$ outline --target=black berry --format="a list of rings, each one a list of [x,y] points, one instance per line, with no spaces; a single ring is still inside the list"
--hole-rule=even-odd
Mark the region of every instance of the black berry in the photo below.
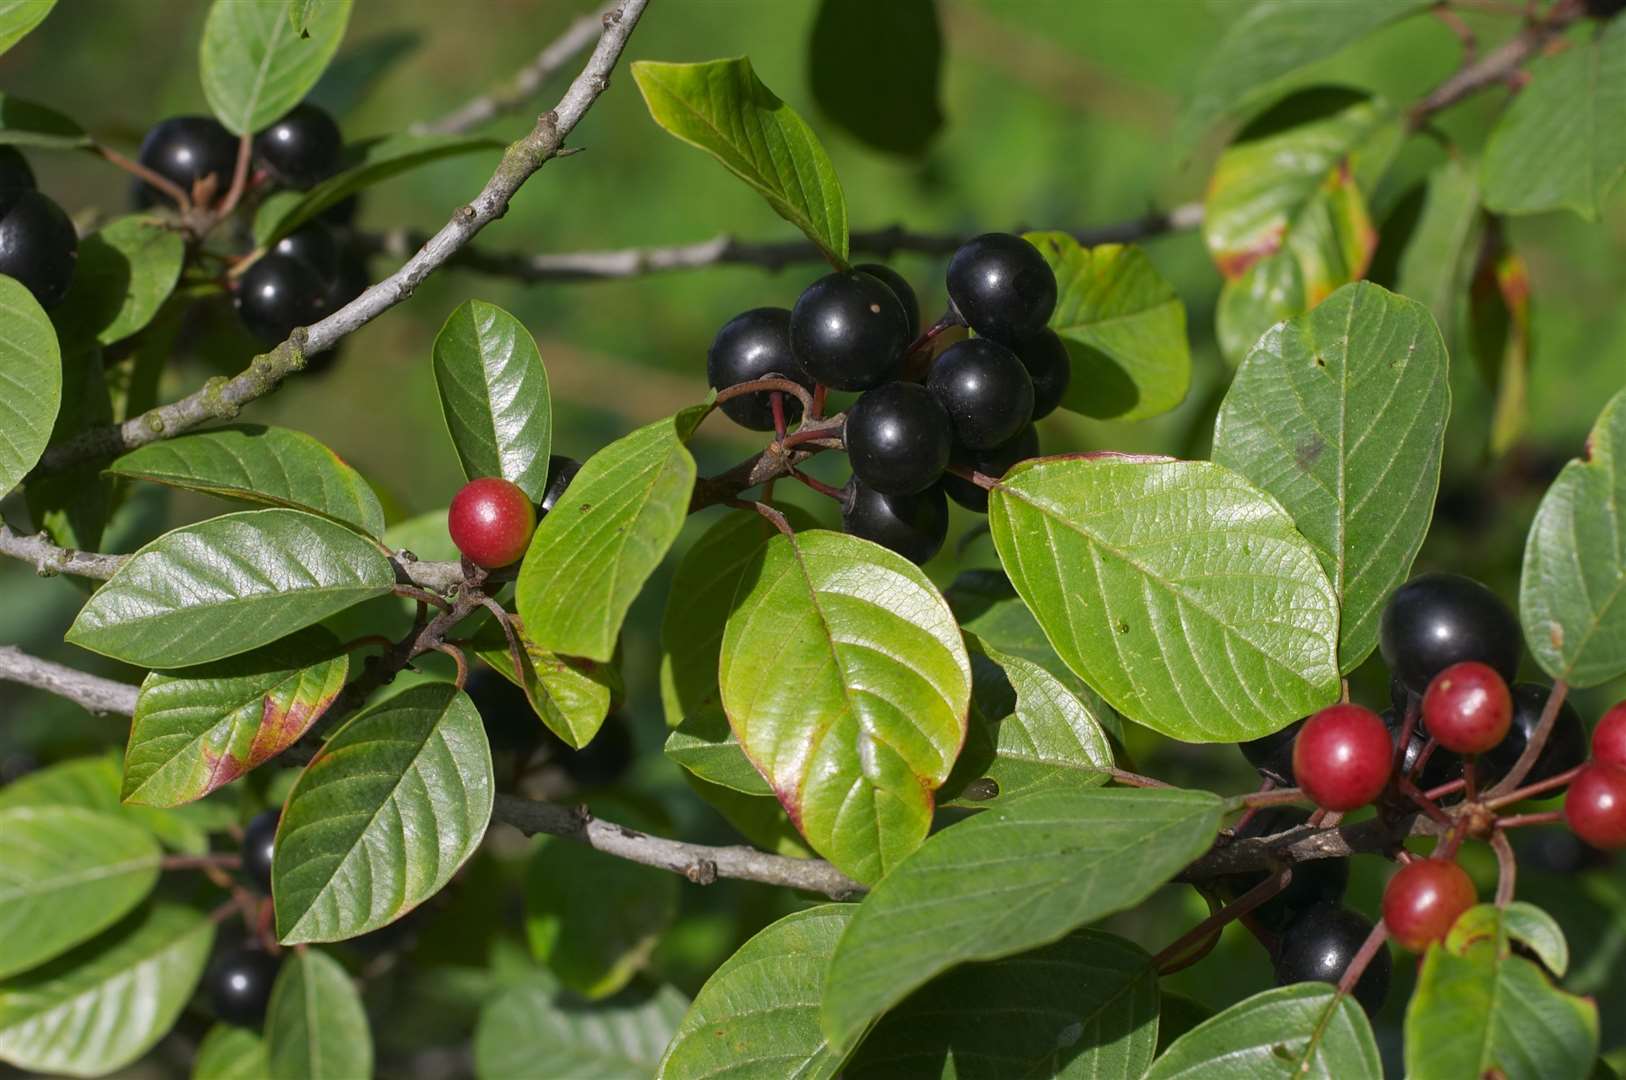
[[[763,307],[747,311],[733,318],[720,329],[707,353],[707,376],[710,385],[718,391],[775,374],[812,389],[812,382],[791,352],[789,334],[791,311],[781,308]],[[750,430],[770,431],[775,429],[771,392],[763,391],[729,399],[721,404],[722,411],[738,424]],[[786,424],[794,424],[802,415],[802,403],[792,395],[782,394],[783,413]]]
[[[238,283],[236,303],[240,318],[250,333],[267,345],[272,345],[287,339],[294,329],[317,321],[328,312],[329,294],[328,286],[309,263],[292,256],[272,253],[260,258],[243,274]]]
[[[998,480],[1016,463],[1039,456],[1039,441],[1037,431],[1030,423],[1004,444],[985,451],[969,451],[957,446],[951,453],[951,464],[968,468]],[[948,472],[943,478],[942,485],[947,496],[966,508],[981,513],[987,513],[989,500],[987,491],[971,481]]]
[[[1034,335],[1045,326],[1055,308],[1057,293],[1056,277],[1038,250],[1021,237],[1003,233],[988,233],[967,242],[956,251],[947,269],[947,288],[952,303],[963,319],[978,335],[1013,344]]]
[[[25,157],[14,147],[0,144],[0,193],[15,188],[32,189],[36,187],[35,177]]]
[[[77,234],[72,222],[58,205],[42,193],[25,187],[0,190],[0,273],[11,276],[27,287],[42,307],[51,308],[62,300],[71,285],[77,260]]]
[[[215,178],[214,197],[222,196],[230,185],[238,153],[238,139],[210,116],[179,116],[162,121],[149,130],[142,142],[138,156],[141,164],[178,186],[190,196],[196,183],[212,174]],[[144,183],[135,189],[137,206],[144,207],[163,200],[164,195]]]
[[[1584,842],[1566,827],[1520,829],[1513,832],[1515,849],[1519,859],[1519,868],[1566,876],[1608,866],[1613,862],[1611,855]]]
[[[1437,673],[1461,661],[1478,661],[1492,667],[1510,684],[1516,675],[1521,649],[1520,630],[1512,611],[1494,593],[1473,579],[1449,573],[1428,573],[1412,579],[1395,590],[1383,612],[1380,631],[1380,648],[1387,667],[1412,691],[1421,694]]]
[[[868,487],[854,478],[844,491],[843,527],[845,532],[888,548],[916,564],[924,564],[937,554],[946,539],[948,521],[947,503],[941,487],[932,487],[912,495],[887,495]]]
[[[546,487],[538,509],[540,517],[546,515],[558,501],[582,467],[581,462],[567,456],[554,454],[550,456]]]
[[[359,208],[359,193],[350,195],[326,208],[317,215],[319,220],[334,227],[347,228],[352,226]]]
[[[1295,722],[1280,731],[1252,740],[1239,743],[1238,747],[1246,760],[1257,770],[1261,777],[1283,787],[1293,787],[1293,748],[1297,735],[1306,722],[1306,718]]]
[[[871,275],[884,283],[898,299],[904,311],[908,328],[908,336],[911,341],[920,333],[920,309],[917,295],[906,279],[893,269],[883,264],[875,263],[858,264],[854,269]]]
[[[1068,352],[1061,338],[1052,330],[1046,328],[1019,343],[1013,348],[1032,380],[1034,401],[1031,419],[1040,420],[1055,410],[1063,399],[1070,382],[1072,370]]]
[[[956,443],[970,450],[990,449],[1012,439],[1034,416],[1034,391],[1032,380],[1015,354],[997,342],[979,338],[960,342],[946,349],[932,366],[925,386],[944,408],[952,423]]]
[[[1583,0],[1584,9],[1589,17],[1600,20],[1607,20],[1626,10],[1626,0]]]
[[[1506,738],[1479,757],[1479,778],[1483,784],[1493,784],[1512,771],[1539,722],[1551,688],[1537,683],[1522,683],[1512,686],[1513,716]],[[1529,784],[1543,781],[1582,764],[1588,757],[1588,734],[1580,716],[1567,699],[1560,707],[1549,738],[1524,781]]]
[[[300,259],[314,270],[323,287],[325,313],[337,310],[356,298],[367,286],[367,271],[365,262],[350,243],[329,227],[318,221],[309,223],[277,242],[272,253]]]
[[[1428,733],[1419,720],[1414,726],[1413,732],[1405,750],[1400,767],[1402,774],[1408,776],[1419,789],[1425,792],[1461,778],[1463,774],[1463,764],[1461,756],[1436,744],[1419,776],[1415,773],[1417,763],[1429,741]],[[1381,714],[1394,739],[1398,740],[1403,723],[1391,708]],[[1448,796],[1445,801],[1451,801],[1452,797]]]
[[[1328,903],[1309,909],[1292,921],[1280,938],[1275,959],[1276,983],[1282,986],[1310,981],[1338,983],[1373,928],[1373,924],[1357,913]],[[1387,997],[1391,973],[1391,959],[1386,949],[1379,949],[1354,987],[1353,995],[1369,1016],[1378,1012]]]
[[[847,453],[855,476],[870,489],[887,494],[904,495],[920,492],[939,480],[949,461],[952,440],[950,421],[940,404],[922,385],[895,381],[865,392],[848,412],[844,430]]]
[[[333,175],[338,169],[342,147],[342,137],[338,126],[329,114],[314,105],[300,104],[255,137],[254,150],[259,162],[276,181],[290,188],[307,189]]]
[[[239,948],[222,954],[210,968],[206,982],[216,1015],[223,1021],[243,1026],[256,1027],[263,1021],[281,960],[257,948]]]
[[[547,731],[521,688],[494,670],[480,666],[471,672],[465,685],[465,691],[478,711],[493,750],[526,753],[542,743]]]
[[[243,874],[264,893],[269,894],[271,889],[275,836],[280,818],[280,810],[272,809],[259,814],[251,820],[245,828],[240,850]]]
[[[581,749],[573,749],[548,731],[545,736],[554,748],[554,759],[566,775],[580,788],[596,788],[608,786],[625,774],[634,757],[634,745],[629,725],[619,714],[610,714],[591,741]]]
[[[1329,858],[1294,862],[1289,884],[1272,898],[1253,910],[1253,917],[1262,927],[1280,933],[1301,913],[1320,904],[1337,904],[1342,901],[1349,882],[1350,867],[1348,858]],[[1310,817],[1307,811],[1291,807],[1265,808],[1254,814],[1236,834],[1238,838],[1270,837],[1285,833],[1305,825]],[[1264,881],[1269,875],[1265,872],[1239,876],[1230,886],[1232,893],[1238,896]]]
[[[810,378],[835,389],[849,391],[867,390],[888,380],[897,369],[910,338],[906,315],[900,302],[884,282],[866,273],[851,271],[828,274],[805,289],[791,313],[790,338],[793,352]]]

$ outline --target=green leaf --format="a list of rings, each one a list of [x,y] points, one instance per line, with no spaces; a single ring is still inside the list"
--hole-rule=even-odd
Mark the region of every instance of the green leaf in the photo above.
[[[1563,978],[1569,966],[1569,947],[1562,931],[1553,917],[1533,904],[1515,901],[1499,911],[1492,905],[1478,905],[1459,917],[1451,930],[1446,943],[1448,948],[1456,949],[1478,938],[1492,938],[1498,933],[1498,923],[1508,937],[1529,947],[1556,978]]]
[[[1089,459],[1041,459],[1015,468],[990,495],[990,525],[1000,560],[1062,659],[1122,715],[1172,737],[1195,742],[1231,742],[1263,736],[1335,700],[1339,691],[1337,598],[1313,550],[1275,500],[1219,464],[1108,457]]]
[[[1424,303],[1442,329],[1455,325],[1459,301],[1467,286],[1470,247],[1477,234],[1480,217],[1480,191],[1477,167],[1454,156],[1429,175],[1424,201],[1416,226],[1399,259],[1394,291]]]
[[[1607,196],[1626,171],[1626,21],[1611,18],[1586,40],[1531,65],[1529,82],[1513,99],[1487,144],[1483,165],[1486,206],[1499,213],[1523,214],[1570,208],[1589,222],[1598,219]]]
[[[1448,1080],[1468,1076],[1498,1075],[1511,1080],[1586,1080],[1599,1050],[1598,1008],[1592,1001],[1554,989],[1536,963],[1510,953],[1508,920],[1489,904],[1464,915],[1443,946],[1430,946],[1406,1011],[1405,1042],[1407,1076],[1415,1080]]]
[[[205,95],[215,115],[233,135],[252,134],[284,115],[314,86],[342,40],[350,16],[351,0],[325,0],[311,11],[301,34],[295,29],[289,6],[296,0],[245,3],[236,0],[215,0],[205,21],[200,49],[200,70]]]
[[[127,802],[156,807],[177,806],[200,798],[270,760],[297,742],[334,702],[348,675],[348,658],[332,634],[317,626],[249,654],[190,669],[179,675],[154,672],[144,680],[131,724],[121,796]]]
[[[535,502],[540,502],[546,490],[551,442],[551,409],[547,376],[535,341],[519,320],[499,307],[472,299],[455,309],[436,337],[433,348],[434,371],[444,417],[466,478],[501,477],[517,485]]]
[[[720,814],[728,823],[754,846],[781,855],[794,858],[812,858],[816,857],[777,800],[771,794],[761,795],[749,794],[733,788],[711,783],[690,772],[684,772],[684,779],[700,798]]]
[[[829,1080],[841,1066],[843,1056],[830,1049],[818,1024],[818,1000],[823,976],[838,939],[857,907],[850,904],[825,904],[785,916],[757,933],[714,971],[698,993],[667,1048],[656,1075],[662,1080],[725,1075],[737,1080]]]
[[[253,230],[255,245],[267,247],[330,207],[364,189],[403,173],[435,162],[476,152],[503,149],[502,141],[484,136],[426,135],[401,134],[365,140],[348,148],[347,156],[351,162],[344,170],[302,194],[290,193],[291,197],[268,200],[256,215]]]
[[[197,1050],[191,1074],[191,1080],[264,1080],[269,1074],[270,1067],[264,1042],[259,1033],[235,1025],[219,1022],[208,1030]]]
[[[111,474],[129,479],[144,480],[251,504],[303,510],[355,528],[367,536],[379,537],[384,531],[384,513],[375,494],[360,474],[314,437],[293,429],[246,424],[223,427],[153,442],[122,455],[107,468]]]
[[[373,1046],[367,1016],[358,992],[348,973],[338,962],[320,949],[297,950],[282,966],[274,985],[265,1021],[265,1047],[271,1080],[352,1080],[373,1075]]]
[[[743,747],[813,848],[851,876],[867,883],[881,878],[924,840],[931,822],[934,792],[946,780],[965,737],[972,675],[965,647],[947,604],[920,568],[885,548],[844,534],[813,530],[770,540],[743,575],[723,638],[719,667],[723,706]]]
[[[810,126],[758,79],[747,57],[690,64],[639,61],[632,64],[632,74],[655,122],[681,140],[707,152],[766,199],[776,213],[802,230],[837,268],[845,267],[848,253],[848,222],[844,195],[832,163]]]
[[[128,337],[146,327],[175,288],[185,257],[185,242],[181,233],[152,218],[134,215],[117,218],[80,241],[78,259],[71,288],[54,315],[57,325],[69,333],[87,336],[106,346]]]
[[[501,1080],[540,1075],[569,1077],[573,1080],[647,1080],[652,1075],[689,1002],[670,986],[646,993],[629,992],[593,1006],[562,994],[545,983],[514,986],[491,1000],[481,1009],[474,1045],[476,1075],[484,1080]]]
[[[809,81],[814,100],[831,119],[871,148],[906,156],[921,156],[943,124],[940,91],[943,44],[935,0],[894,0],[880,5],[867,0],[821,0],[809,39]]]
[[[1317,308],[1269,330],[1240,366],[1214,423],[1213,461],[1242,475],[1281,502],[1317,554],[1341,603],[1340,668],[1345,674],[1359,666],[1377,645],[1379,617],[1393,589],[1405,580],[1428,531],[1439,482],[1450,399],[1448,363],[1443,339],[1426,307],[1368,282],[1343,286]]]
[[[996,799],[1007,799],[1051,782],[1083,787],[1104,785],[1114,764],[1111,746],[1091,707],[1041,666],[1019,656],[1003,653],[968,634],[973,680],[972,712],[966,743],[941,794],[941,801],[983,806]]]
[[[321,6],[322,0],[290,0],[287,10],[290,25],[296,35],[306,35],[309,22],[316,9]]]
[[[169,1032],[201,979],[214,937],[215,926],[203,913],[176,904],[158,903],[137,911],[111,929],[40,968],[0,983],[0,1059],[22,1069],[72,1076],[103,1076],[132,1064]]]
[[[19,778],[0,790],[0,810],[16,806],[52,807],[69,806],[117,815],[154,834],[167,848],[187,854],[205,854],[209,849],[209,832],[222,831],[238,822],[237,808],[216,802],[192,804],[177,811],[122,804],[119,798],[124,777],[122,755],[116,750],[94,756],[69,759]]]
[[[30,806],[0,810],[0,977],[26,971],[99,933],[141,902],[157,882],[160,850],[149,832],[117,816],[66,806]]]
[[[275,848],[273,891],[279,937],[285,944],[346,939],[389,924],[440,890],[478,846],[490,821],[494,787],[490,752],[478,712],[465,694],[449,683],[432,682],[401,691],[355,717],[333,734],[294,785],[280,821]]]
[[[1042,1077],[1060,1080],[1139,1079],[1150,1065],[1157,1042],[1159,1007],[1158,976],[1149,956],[1131,942],[1094,930],[1081,930],[1043,948],[994,961],[962,966],[927,984],[883,1017],[842,1072],[843,1078],[884,1080],[900,1076],[950,1076],[968,1080],[999,1080],[1010,1077]]]
[[[697,470],[685,443],[709,406],[699,406],[638,429],[590,457],[534,533],[518,577],[516,599],[528,636],[544,650],[601,661],[610,661],[626,612],[679,534],[686,517]]]
[[[1086,249],[1064,232],[1033,232],[1024,235],[1043,255],[1057,276],[1058,302],[1049,324],[1066,343],[1073,374],[1062,406],[1091,417],[1133,420],[1159,415],[1181,404],[1189,388],[1191,367],[1184,306],[1173,289],[1138,247],[1108,244]]]
[[[1482,248],[1469,289],[1467,320],[1469,345],[1479,373],[1495,395],[1490,417],[1489,450],[1492,457],[1500,457],[1515,447],[1523,435],[1529,418],[1529,391],[1532,327],[1530,270],[1520,253],[1507,247],[1504,233],[1497,232]]]
[[[1588,439],[1585,457],[1568,462],[1541,500],[1526,542],[1520,588],[1520,614],[1528,648],[1546,674],[1579,687],[1599,685],[1626,673],[1626,524],[1626,462],[1618,457],[1626,451],[1626,391],[1621,391],[1604,407]]]
[[[827,975],[823,992],[822,1025],[836,1047],[850,1047],[873,1020],[938,975],[968,961],[995,960],[1057,941],[1073,929],[1138,904],[1209,847],[1218,830],[1222,801],[1210,793],[1166,788],[1111,790],[1048,789],[1010,800],[937,833],[874,888],[841,938]]]
[[[0,322],[7,330],[0,338],[0,492],[9,491],[34,467],[45,449],[61,404],[62,386],[62,359],[55,330],[42,308],[27,289],[16,280],[0,274]]]
[[[56,110],[0,92],[0,145],[16,145],[42,149],[73,150],[93,146],[93,140],[75,121]],[[0,0],[0,24],[4,18],[4,0]],[[4,45],[0,42],[0,52],[4,51]]]
[[[55,5],[56,0],[0,0],[0,55],[8,50],[46,18]]]
[[[1384,1076],[1370,1023],[1358,1005],[1348,997],[1335,1003],[1334,987],[1323,983],[1307,982],[1267,990],[1230,1007],[1175,1040],[1145,1075],[1145,1080],[1258,1080],[1271,1077],[1319,1080],[1380,1080]]]
[[[1318,60],[1332,56],[1362,38],[1399,19],[1429,9],[1431,0],[1365,0],[1359,3],[1328,4],[1323,0],[1254,0],[1244,11],[1227,2],[1224,36],[1209,51],[1179,125],[1183,142],[1195,137],[1219,119],[1244,111],[1280,88],[1282,78]]]
[[[523,690],[534,712],[551,731],[571,747],[578,749],[587,746],[597,734],[616,700],[625,691],[620,671],[616,664],[562,656],[538,648],[521,626],[515,626],[515,632],[522,649],[522,671],[516,672],[505,638],[498,647],[479,649],[477,656]]]
[[[138,550],[83,608],[67,635],[68,642],[143,667],[168,668],[188,666],[247,652],[392,589],[396,577],[389,561],[376,546],[345,527],[290,508],[235,513],[175,529]]]
[[[85,550],[99,550],[113,504],[112,482],[101,478],[98,462],[86,461],[30,481],[25,492],[30,517],[60,546]],[[62,333],[61,401],[48,444],[62,443],[93,428],[105,426],[113,421],[113,409],[102,349],[93,340],[71,331]]]

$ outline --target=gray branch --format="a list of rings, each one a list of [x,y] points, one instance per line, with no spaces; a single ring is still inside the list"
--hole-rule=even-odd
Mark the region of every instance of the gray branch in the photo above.
[[[12,646],[0,646],[0,679],[40,689],[75,702],[94,713],[132,715],[135,709],[138,687],[82,672],[70,667],[31,656]]]

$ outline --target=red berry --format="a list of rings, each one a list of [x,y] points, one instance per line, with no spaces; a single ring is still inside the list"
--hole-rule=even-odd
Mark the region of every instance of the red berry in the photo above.
[[[1390,735],[1380,716],[1359,705],[1339,704],[1321,710],[1306,721],[1294,744],[1293,763],[1295,777],[1302,790],[1319,806],[1330,811],[1347,811],[1368,804],[1380,794],[1389,779],[1393,753]]]
[[[1571,784],[1565,798],[1564,815],[1572,831],[1582,840],[1596,848],[1611,850],[1626,848],[1626,767],[1610,764],[1593,764],[1582,770]]]
[[[1467,873],[1454,861],[1431,858],[1416,860],[1403,867],[1389,881],[1382,900],[1383,918],[1392,936],[1405,948],[1418,952],[1424,951],[1430,943],[1443,940],[1458,918],[1477,902],[1477,891]]]
[[[1594,730],[1591,738],[1592,756],[1596,763],[1626,767],[1626,702],[1621,702],[1610,708],[1603,716]]]
[[[524,555],[536,523],[535,508],[529,498],[516,484],[500,478],[486,477],[470,481],[455,495],[449,510],[448,527],[451,538],[462,553],[472,562],[489,570],[513,564]]]
[[[1458,753],[1482,753],[1496,746],[1507,736],[1513,715],[1512,697],[1505,681],[1492,667],[1477,661],[1465,661],[1448,666],[1433,678],[1423,697],[1421,707],[1424,727],[1442,746]]]

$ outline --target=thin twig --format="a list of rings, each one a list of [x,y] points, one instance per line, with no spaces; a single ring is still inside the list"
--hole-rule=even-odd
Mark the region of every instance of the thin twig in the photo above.
[[[1493,810],[1544,794],[1568,785],[1587,767],[1584,763],[1556,775],[1496,797],[1487,799],[1486,804]]]
[[[1226,925],[1259,907],[1281,892],[1291,881],[1293,870],[1289,867],[1278,871],[1208,917],[1153,957],[1152,965],[1162,975],[1171,974],[1190,964],[1181,963],[1192,946],[1212,939],[1217,940]]]
[[[1552,686],[1536,727],[1532,732],[1525,747],[1509,773],[1485,792],[1487,799],[1494,800],[1518,788],[1534,766],[1547,744],[1568,691],[1568,684],[1563,680],[1557,680]]]
[[[77,703],[93,713],[131,715],[135,709],[139,693],[136,686],[92,675],[64,665],[34,657],[13,646],[0,646],[0,680],[15,682],[49,692]]]
[[[1544,19],[1534,22],[1501,46],[1459,69],[1410,109],[1409,118],[1413,130],[1420,128],[1431,116],[1491,86],[1501,84],[1581,16],[1583,7],[1575,0],[1561,0]]]
[[[160,869],[166,871],[195,870],[235,870],[241,867],[241,855],[234,853],[222,852],[202,855],[173,854],[163,856],[159,862]]]
[[[1490,837],[1490,846],[1496,855],[1498,864],[1498,882],[1494,899],[1496,906],[1505,908],[1514,898],[1516,881],[1517,859],[1505,834],[1501,829],[1497,829]]]

